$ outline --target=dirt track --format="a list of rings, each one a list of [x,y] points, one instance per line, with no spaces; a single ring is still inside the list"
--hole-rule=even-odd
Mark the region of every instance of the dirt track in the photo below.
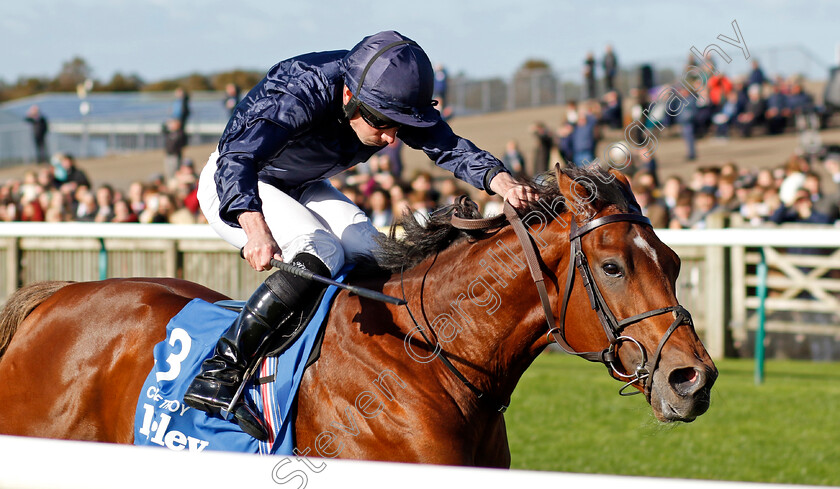
[[[679,136],[657,135],[660,141],[656,152],[661,178],[676,174],[686,177],[698,166],[734,161],[744,167],[772,167],[780,165],[797,149],[797,137],[793,134],[770,137],[761,136],[749,139],[734,138],[726,144],[707,138],[697,144],[698,159],[690,163],[685,162],[685,147]],[[452,119],[451,124],[455,132],[471,140],[481,147],[500,157],[507,139],[516,139],[527,159],[532,155],[535,140],[529,131],[529,126],[536,121],[544,121],[553,131],[561,118],[562,108],[556,106]],[[138,180],[147,181],[152,175],[163,172],[163,150],[155,150],[80,161],[77,165],[87,172],[94,185],[109,183],[117,188],[126,189],[131,181]],[[436,175],[444,176],[448,173],[434,166],[422,152],[405,149],[403,154],[406,170],[404,177],[410,178],[413,173],[421,169],[431,170]],[[190,146],[186,150],[186,157],[192,158],[200,169],[213,149],[213,145]],[[22,177],[25,171],[33,167],[25,165],[0,169],[0,181]],[[821,133],[822,143],[840,143],[840,129],[831,129]],[[600,149],[611,143],[624,140],[623,134],[617,131],[605,133]]]

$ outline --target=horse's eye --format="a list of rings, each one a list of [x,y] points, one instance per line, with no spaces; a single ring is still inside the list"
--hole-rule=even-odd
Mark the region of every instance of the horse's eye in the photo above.
[[[614,277],[618,277],[622,276],[621,268],[617,265],[613,263],[606,263],[602,265],[602,269],[607,276]]]

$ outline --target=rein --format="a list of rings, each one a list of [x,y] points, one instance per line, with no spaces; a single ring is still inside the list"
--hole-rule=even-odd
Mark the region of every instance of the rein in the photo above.
[[[500,413],[504,413],[508,409],[509,405],[502,402],[481,390],[469,381],[452,363],[447,356],[445,350],[438,345],[438,353],[436,357],[441,360],[450,372],[454,375],[467,387],[475,394],[478,399],[489,403],[492,409]],[[427,343],[431,345],[432,341],[426,334],[423,328],[420,326],[406,302],[405,306],[408,313],[421,335]],[[401,276],[401,285],[404,298],[405,296],[404,283]]]
[[[468,380],[449,359],[444,349],[438,345],[438,352],[436,356],[447,368],[453,374],[481,400],[489,404],[494,411],[503,413],[508,409],[509,405],[482,391]],[[505,215],[500,215],[489,218],[474,219],[466,218],[454,214],[449,218],[452,225],[458,229],[465,230],[487,230],[501,228],[507,224]],[[426,342],[431,345],[432,341],[426,334],[424,328],[420,326],[413,314],[407,302],[404,286],[403,273],[401,268],[401,288],[405,307],[411,319]],[[458,201],[463,205],[475,204],[468,200],[466,196],[461,196]],[[422,300],[422,285],[421,287],[421,302]],[[429,329],[433,332],[429,324]],[[425,284],[425,275],[423,282]]]
[[[472,231],[488,231],[502,228],[510,223],[521,245],[529,271],[537,289],[549,330],[548,335],[567,353],[581,357],[589,361],[602,363],[609,367],[616,376],[627,381],[619,390],[619,395],[626,396],[642,393],[640,391],[624,392],[633,385],[641,381],[646,399],[650,402],[653,374],[658,367],[663,347],[676,329],[683,324],[692,325],[691,315],[681,304],[652,310],[617,321],[605,300],[594,278],[581,244],[582,236],[602,226],[618,222],[627,222],[650,226],[650,221],[644,216],[628,213],[614,214],[595,219],[579,227],[572,218],[569,237],[570,249],[568,272],[558,326],[555,321],[540,265],[540,259],[532,239],[516,211],[509,203],[505,202],[504,213],[490,218],[470,219],[453,214],[449,220],[456,229]],[[608,346],[601,351],[577,352],[565,339],[565,318],[577,270],[590,300],[591,309],[595,310],[609,342]],[[671,312],[676,318],[663,335],[652,358],[648,359],[647,352],[639,341],[622,333],[626,327],[646,319]],[[437,356],[451,372],[479,398],[490,403],[494,410],[504,414],[508,406],[477,388],[449,360],[445,351],[439,347]],[[623,373],[617,366],[618,358],[617,351],[625,341],[635,345],[640,351],[642,358],[632,374]],[[426,342],[432,345],[431,341],[406,304],[409,315]],[[405,293],[401,272],[403,299]]]

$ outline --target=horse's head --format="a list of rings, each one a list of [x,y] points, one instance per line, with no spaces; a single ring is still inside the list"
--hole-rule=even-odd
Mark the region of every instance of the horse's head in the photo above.
[[[695,332],[690,316],[679,304],[675,292],[681,262],[675,252],[659,240],[651,227],[641,215],[626,178],[618,172],[594,174],[587,178],[557,171],[557,182],[568,209],[570,258],[561,262],[557,278],[565,277],[572,283],[562,295],[560,322],[554,333],[558,342],[589,359],[606,363],[612,376],[627,383],[623,391],[634,388],[645,394],[656,417],[662,421],[691,421],[708,410],[711,388],[717,376],[715,365]],[[599,190],[612,196],[597,195]],[[606,181],[593,181],[596,176]]]

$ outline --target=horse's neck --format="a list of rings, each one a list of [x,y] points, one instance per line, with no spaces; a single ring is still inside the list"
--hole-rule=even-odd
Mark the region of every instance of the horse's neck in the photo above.
[[[520,243],[509,226],[496,235],[476,242],[462,242],[421,263],[406,275],[409,297],[414,297],[409,306],[421,308],[421,314],[413,314],[427,332],[431,328],[441,350],[470,381],[481,389],[506,400],[524,371],[545,346],[546,320],[535,285]],[[546,266],[552,270],[561,259],[559,245],[551,244],[545,249],[537,250]],[[553,277],[546,277],[551,296],[557,296]]]

